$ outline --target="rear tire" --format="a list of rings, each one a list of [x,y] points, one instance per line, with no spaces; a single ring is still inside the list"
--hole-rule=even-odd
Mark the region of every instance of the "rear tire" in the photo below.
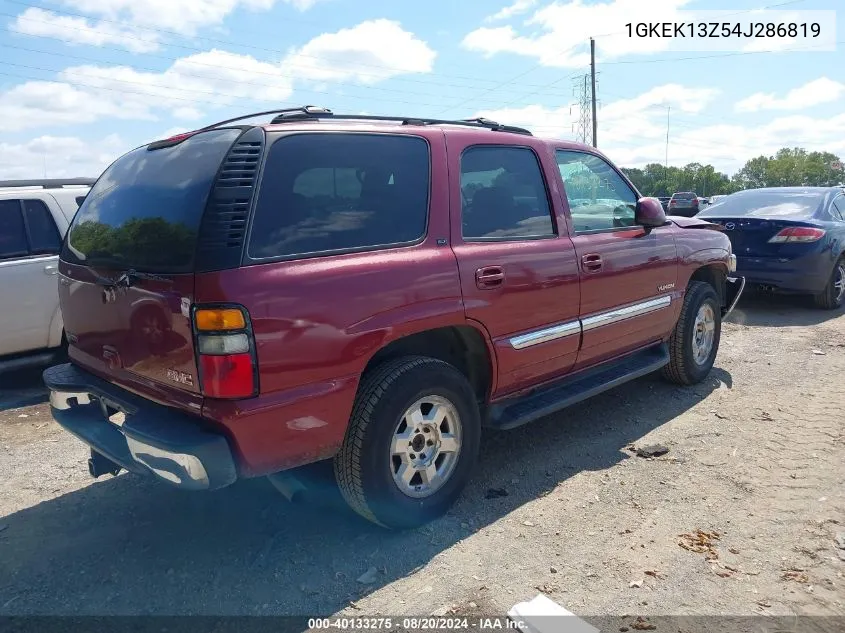
[[[819,294],[814,296],[814,303],[818,308],[830,310],[840,309],[845,301],[845,256],[838,261],[834,267],[825,289]]]
[[[711,285],[705,282],[691,281],[687,289],[680,315],[669,341],[670,362],[663,368],[663,376],[671,382],[681,385],[691,385],[701,382],[710,373],[718,351],[721,331],[721,307],[719,297]]]
[[[402,529],[420,526],[444,514],[453,504],[469,480],[478,455],[481,431],[480,418],[476,397],[467,379],[452,365],[429,357],[409,356],[387,361],[368,373],[360,385],[344,442],[334,461],[335,476],[344,499],[354,510],[367,519],[384,527]]]

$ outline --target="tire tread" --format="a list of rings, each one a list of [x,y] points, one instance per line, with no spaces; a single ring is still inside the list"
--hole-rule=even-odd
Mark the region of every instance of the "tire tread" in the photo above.
[[[383,527],[388,527],[378,519],[367,502],[362,479],[361,465],[366,431],[372,420],[375,407],[394,382],[405,373],[425,365],[441,365],[451,370],[452,366],[438,359],[420,356],[406,356],[386,361],[364,377],[355,400],[347,432],[340,450],[334,460],[334,471],[338,486],[343,497],[353,510],[366,519]]]
[[[712,286],[706,282],[696,281],[691,281],[686,291],[681,311],[668,343],[670,360],[664,367],[662,371],[664,378],[676,384],[687,386],[696,382],[691,376],[687,363],[691,360],[685,354],[684,346],[690,311],[697,308],[701,296],[709,291],[714,292]]]

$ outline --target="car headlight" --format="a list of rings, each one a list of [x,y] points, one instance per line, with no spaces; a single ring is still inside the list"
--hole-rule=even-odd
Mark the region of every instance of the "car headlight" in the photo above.
[[[737,266],[737,259],[735,255],[731,253],[729,256],[729,261],[728,265],[729,269],[729,272],[736,272]]]

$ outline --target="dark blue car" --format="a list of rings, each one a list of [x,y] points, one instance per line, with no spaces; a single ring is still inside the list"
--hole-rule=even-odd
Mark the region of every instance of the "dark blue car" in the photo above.
[[[722,225],[731,242],[734,254],[737,258],[737,275],[744,276],[747,282],[774,291],[811,294],[819,307],[829,309],[842,307],[845,291],[845,187],[783,187],[746,190],[730,195],[700,213],[696,217]]]

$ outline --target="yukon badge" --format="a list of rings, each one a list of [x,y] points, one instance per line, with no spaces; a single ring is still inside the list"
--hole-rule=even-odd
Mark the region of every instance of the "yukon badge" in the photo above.
[[[674,289],[675,285],[674,283],[667,283],[669,284],[659,285],[657,288],[659,292],[665,292],[663,291]]]
[[[182,384],[190,386],[193,386],[193,379],[192,375],[186,372],[180,371],[173,369],[166,369],[166,375],[169,380]]]

